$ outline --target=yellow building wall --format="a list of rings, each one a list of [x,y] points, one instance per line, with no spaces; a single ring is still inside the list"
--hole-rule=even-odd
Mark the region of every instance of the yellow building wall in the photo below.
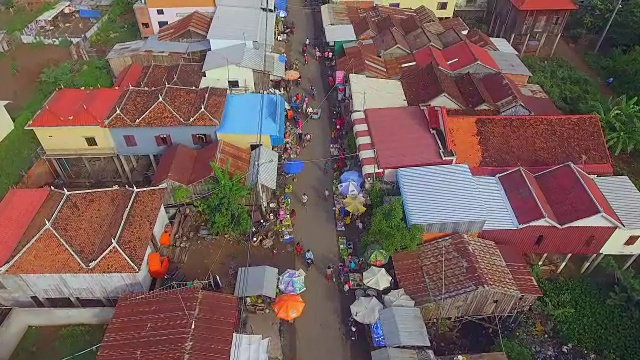
[[[184,0],[180,1],[176,0],[146,0],[147,8],[170,8],[193,7],[215,7],[215,0]]]
[[[427,8],[432,10],[438,18],[450,18],[453,16],[455,5],[455,0],[379,0],[379,4],[388,6],[391,3],[399,3],[401,8],[416,8],[423,5]],[[446,10],[437,10],[437,4],[440,2],[445,2],[448,4]]]
[[[79,126],[77,127],[51,127],[33,128],[34,131],[47,155],[85,155],[98,154],[102,155],[115,154],[114,144],[108,129],[103,128],[96,126]],[[87,146],[86,137],[94,137],[98,146]]]
[[[217,138],[220,140],[226,141],[242,148],[249,149],[253,145],[257,143],[258,138],[256,134],[239,134],[221,133],[217,132]],[[263,135],[261,138],[262,146],[267,146],[270,150],[272,146],[269,135]]]
[[[7,102],[0,101],[0,142],[14,129],[14,124],[10,116],[6,110],[4,106]]]

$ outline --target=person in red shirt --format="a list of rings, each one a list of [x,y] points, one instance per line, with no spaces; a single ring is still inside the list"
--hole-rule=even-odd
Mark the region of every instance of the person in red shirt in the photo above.
[[[335,81],[333,77],[334,76],[329,76],[328,82],[329,80],[329,84],[332,88],[335,84]]]
[[[295,246],[295,251],[297,256],[300,256],[302,253],[303,249],[300,243],[301,242],[297,242]]]

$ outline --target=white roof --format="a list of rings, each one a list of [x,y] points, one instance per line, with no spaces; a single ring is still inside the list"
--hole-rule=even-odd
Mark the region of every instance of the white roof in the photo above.
[[[494,60],[498,66],[502,73],[522,75],[531,76],[532,74],[522,61],[518,55],[509,52],[495,51],[487,51]]]
[[[380,323],[387,347],[408,346],[431,346],[425,324],[420,311],[418,308],[392,307],[381,310],[379,319]]]
[[[231,346],[234,350],[231,354],[229,360],[268,360],[268,350],[270,338],[263,339],[261,335],[249,335],[234,333]]]
[[[37,17],[36,21],[41,20],[51,20],[59,13],[65,8],[71,5],[71,3],[67,1],[62,1],[54,6],[53,8],[45,12],[39,16]]]
[[[268,2],[268,7],[270,10],[274,10],[274,0],[216,0],[215,3],[216,6],[228,6],[246,8],[254,8],[258,9],[262,8],[266,8]]]
[[[266,12],[260,9],[252,8],[245,8],[226,6],[218,6],[213,17],[211,26],[208,32],[207,38],[214,40],[230,40],[246,42],[257,42],[261,44],[273,45],[274,43],[276,13],[272,12]]]
[[[242,44],[237,44],[230,46],[224,47],[207,52],[202,71],[206,71],[231,65],[237,65],[237,66],[265,72],[276,76],[283,77],[285,70],[285,64],[279,61],[279,55],[274,53],[267,52],[265,57],[265,50],[250,48]]]
[[[595,177],[594,180],[596,184],[609,203],[616,214],[622,222],[625,228],[630,229],[640,229],[640,193],[628,177],[624,176],[608,176],[606,177]]]
[[[496,229],[515,229],[519,227],[509,204],[497,178],[493,177],[476,176],[474,179],[478,189],[478,193],[487,210],[486,217],[486,221],[483,229],[487,230]]]
[[[490,38],[490,39],[494,44],[500,52],[505,52],[515,54],[519,54],[518,51],[513,48],[506,39],[502,38]]]
[[[247,176],[247,184],[253,185],[257,182],[271,189],[276,189],[277,179],[278,158],[278,154],[274,151],[263,146],[261,146],[251,152],[250,167]]]
[[[344,6],[333,4],[328,4],[321,6],[321,13],[325,34],[326,42],[345,41],[350,41],[357,40],[353,26],[346,16],[337,16],[336,12],[343,12],[347,10]]]
[[[379,79],[375,78],[369,78],[364,75],[354,74],[350,74],[349,77],[352,102],[352,111],[364,111],[365,109],[378,108],[403,107],[408,106],[404,92],[400,81],[396,80]]]
[[[417,224],[422,225],[438,223],[483,222],[487,216],[487,211],[477,185],[467,165],[455,164],[453,165],[445,165],[402,168],[397,170],[397,180],[403,201],[408,226]]]

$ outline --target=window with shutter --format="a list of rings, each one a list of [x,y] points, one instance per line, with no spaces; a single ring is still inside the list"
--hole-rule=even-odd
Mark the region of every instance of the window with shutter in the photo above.
[[[135,147],[137,146],[137,142],[136,141],[135,136],[131,135],[123,135],[124,140],[127,147]]]
[[[194,145],[202,145],[207,144],[212,142],[212,139],[210,135],[204,134],[192,134],[192,140]]]
[[[155,136],[155,138],[157,146],[168,146],[172,145],[172,143],[170,135],[166,134],[163,134]]]
[[[640,240],[640,236],[631,236],[625,241],[624,245],[626,246],[630,246],[635,245],[638,240],[639,238]]]

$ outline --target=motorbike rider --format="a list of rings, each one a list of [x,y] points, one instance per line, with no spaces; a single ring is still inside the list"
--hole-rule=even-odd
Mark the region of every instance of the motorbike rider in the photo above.
[[[306,253],[305,251],[305,260],[307,264],[307,266],[312,266],[310,265],[314,263],[314,256],[311,250],[310,249],[307,249]]]
[[[315,99],[316,94],[316,90],[314,86],[312,85],[310,85],[310,94],[313,99]]]

